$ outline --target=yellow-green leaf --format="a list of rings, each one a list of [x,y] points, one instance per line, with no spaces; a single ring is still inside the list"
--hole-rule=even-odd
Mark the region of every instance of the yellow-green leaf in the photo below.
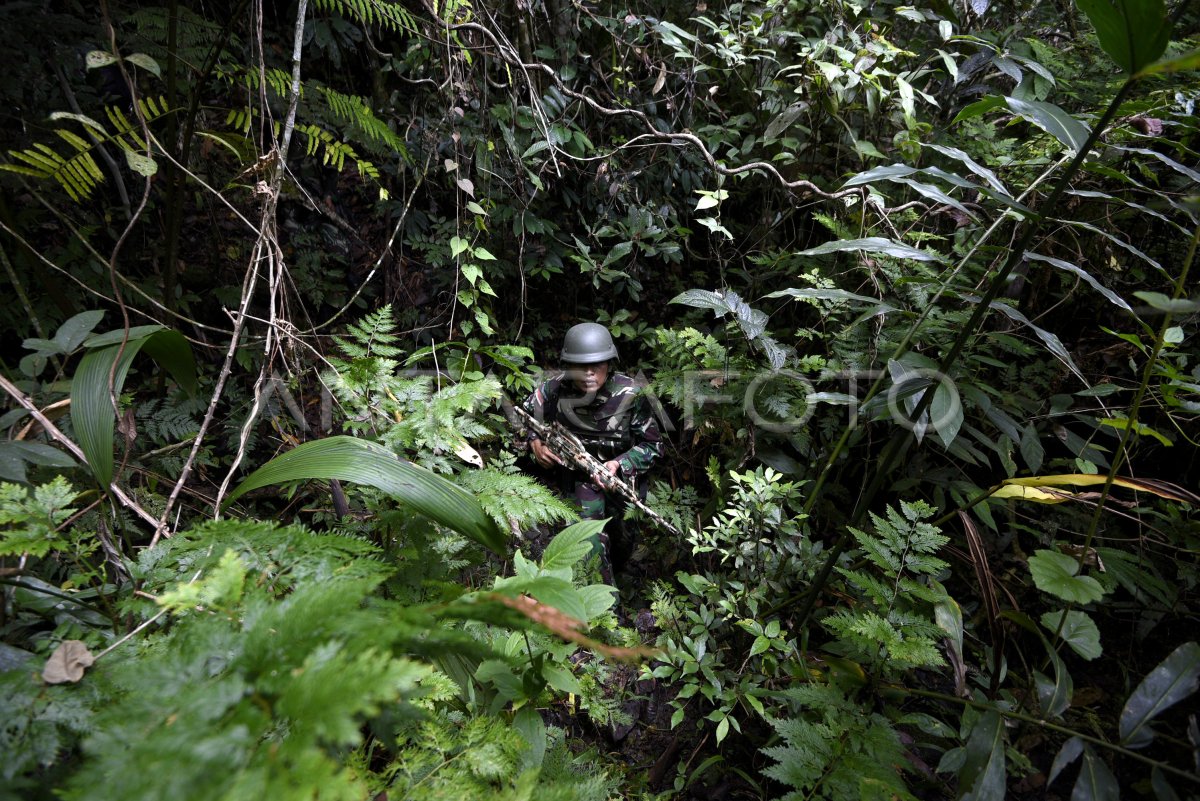
[[[1166,499],[1200,506],[1200,496],[1184,488],[1166,481],[1145,478],[1141,479],[1118,476],[1112,480],[1115,485],[1139,491],[1150,492]],[[1056,475],[1033,476],[1006,480],[1003,485],[1018,485],[1026,487],[1065,486],[1092,486],[1104,484],[1107,479],[1105,475],[1085,474],[1054,474]]]

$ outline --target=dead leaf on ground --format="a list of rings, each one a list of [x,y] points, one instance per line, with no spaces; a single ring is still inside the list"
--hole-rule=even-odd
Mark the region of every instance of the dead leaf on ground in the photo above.
[[[48,660],[43,670],[42,676],[44,681],[49,684],[75,683],[81,680],[87,668],[94,664],[95,658],[81,640],[66,640],[61,643]]]

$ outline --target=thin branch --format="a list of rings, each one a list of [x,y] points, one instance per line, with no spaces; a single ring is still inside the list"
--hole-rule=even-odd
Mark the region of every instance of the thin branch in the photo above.
[[[30,413],[50,436],[59,442],[77,459],[83,464],[87,464],[87,459],[82,450],[48,419],[32,401],[4,376],[0,374],[0,387]],[[144,521],[157,528],[159,523],[155,517],[145,510],[114,482],[107,487],[119,501]]]
[[[428,173],[430,162],[435,151],[430,151],[423,169],[413,187],[385,248],[375,262],[367,276],[346,303],[326,321],[313,328],[314,333],[329,326],[341,317],[358,298],[364,289],[370,282],[382,265],[385,258],[393,251],[393,247],[409,212],[416,194]]]
[[[160,536],[170,536],[167,530],[167,523],[171,511],[190,475],[206,434],[215,416],[217,406],[231,372],[245,320],[245,313],[248,308],[258,281],[260,259],[256,248],[251,265],[243,284],[239,310],[234,319],[234,330],[212,395],[207,410],[188,457],[172,490],[160,519],[156,521],[156,530],[150,546],[157,543]]]
[[[265,389],[269,384],[272,356],[276,340],[274,334],[277,315],[276,300],[285,267],[278,240],[275,220],[279,194],[286,168],[287,156],[294,130],[301,88],[301,62],[307,0],[300,0],[297,10],[293,45],[291,82],[289,104],[282,131],[281,139],[276,149],[275,165],[270,186],[263,189],[266,194],[263,206],[260,227],[260,237],[257,247],[267,260],[271,284],[268,295],[270,322],[264,344],[265,357],[254,387],[254,400],[250,412],[241,429],[237,451],[218,491],[213,516],[219,518],[221,502],[245,455],[250,431],[264,400]]]

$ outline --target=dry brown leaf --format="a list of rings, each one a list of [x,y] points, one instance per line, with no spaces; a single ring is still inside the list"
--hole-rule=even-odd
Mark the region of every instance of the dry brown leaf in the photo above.
[[[66,640],[61,643],[48,660],[43,670],[42,676],[44,681],[49,684],[75,683],[81,680],[87,668],[93,664],[95,659],[84,643],[78,640]]]
[[[514,597],[493,593],[484,597],[498,602],[515,610],[542,626],[561,638],[598,652],[608,658],[620,661],[631,662],[660,655],[660,651],[647,647],[627,648],[607,645],[584,635],[580,631],[584,624],[580,621],[565,614],[556,608],[541,603],[529,596],[525,595]]]

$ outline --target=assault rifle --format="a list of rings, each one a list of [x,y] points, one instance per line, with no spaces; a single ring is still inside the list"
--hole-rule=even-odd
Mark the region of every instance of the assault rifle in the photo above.
[[[572,464],[592,477],[599,477],[598,482],[607,491],[614,492],[627,502],[632,504],[641,511],[654,523],[668,532],[682,539],[683,533],[642,501],[636,489],[617,475],[611,474],[600,460],[588,452],[579,438],[556,421],[549,423],[539,421],[524,409],[514,404],[512,408],[546,446],[566,463]]]

